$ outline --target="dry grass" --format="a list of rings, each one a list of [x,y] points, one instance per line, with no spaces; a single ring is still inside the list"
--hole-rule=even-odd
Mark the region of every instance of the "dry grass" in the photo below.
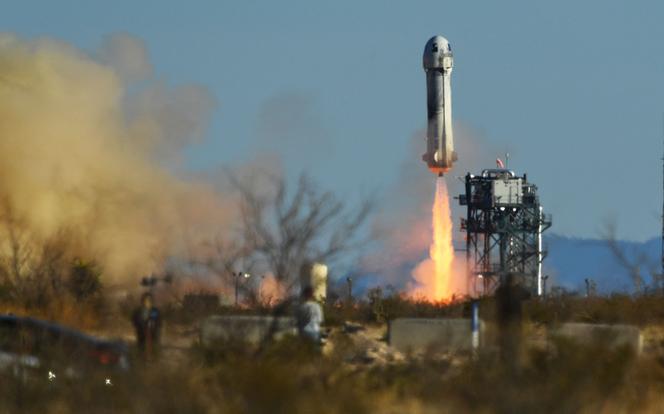
[[[546,324],[571,321],[595,323],[623,323],[641,326],[664,323],[664,297],[660,295],[645,295],[635,296],[620,294],[615,294],[610,296],[584,297],[569,297],[553,298],[546,300],[531,300],[525,304],[525,316],[532,321]]]
[[[22,306],[15,304],[7,303],[0,305],[0,314],[13,314],[19,316],[27,316],[45,320],[56,321],[59,323],[84,330],[93,330],[97,329],[107,321],[100,318],[101,308],[97,305],[91,305],[78,303],[70,299],[66,298],[61,300],[51,302],[46,306],[38,308]]]
[[[137,366],[131,375],[116,379],[112,387],[104,386],[101,380],[53,384],[45,381],[23,381],[7,376],[0,378],[0,412],[50,412],[209,413],[398,413],[471,412],[476,413],[567,412],[643,412],[659,407],[664,389],[664,361],[655,358],[638,359],[627,349],[610,349],[599,344],[583,346],[562,342],[556,344],[556,351],[526,350],[520,364],[503,363],[495,354],[484,353],[474,358],[463,357],[453,364],[449,358],[423,357],[389,364],[359,365],[349,360],[353,341],[339,341],[333,352],[325,355],[293,338],[276,343],[258,352],[248,347],[226,344],[207,349],[194,346],[180,365],[158,363],[148,366]]]
[[[105,386],[101,380],[50,383],[40,380],[23,381],[10,375],[0,376],[0,412],[43,413],[95,412],[162,413],[436,413],[606,412],[656,412],[664,402],[664,340],[653,341],[652,352],[638,358],[627,349],[612,349],[600,343],[580,345],[557,340],[554,347],[525,349],[518,363],[503,362],[497,354],[487,349],[475,357],[465,355],[443,358],[433,355],[377,364],[356,358],[362,351],[352,335],[337,334],[330,352],[322,354],[291,337],[257,351],[240,343],[222,344],[206,349],[194,345],[176,360],[171,359],[146,366],[138,364],[130,375],[115,379],[112,387]],[[662,298],[614,296],[607,298],[562,298],[546,301],[532,301],[525,304],[524,316],[531,326],[570,320],[601,322],[625,322],[662,323]],[[468,316],[468,303],[447,306],[407,301],[395,296],[383,299],[382,303],[362,303],[347,307],[329,308],[330,318],[338,323],[347,320],[375,323],[380,320],[403,316]],[[481,303],[483,318],[492,319],[492,301],[488,299]],[[189,326],[202,316],[189,314],[182,317],[183,326]],[[60,318],[77,318],[64,306]],[[173,308],[165,314],[177,320],[179,310]],[[662,336],[660,330],[649,328],[653,337]]]

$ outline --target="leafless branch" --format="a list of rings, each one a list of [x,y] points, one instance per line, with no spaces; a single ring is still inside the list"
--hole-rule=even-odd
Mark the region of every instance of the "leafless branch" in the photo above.
[[[231,182],[241,195],[240,211],[242,215],[244,243],[268,268],[280,282],[291,287],[302,264],[308,261],[330,262],[339,258],[342,254],[360,250],[367,240],[362,238],[362,227],[372,212],[373,204],[368,198],[356,209],[349,208],[331,192],[319,190],[315,183],[305,174],[301,174],[292,190],[283,177],[268,176],[271,189],[261,192],[252,180],[242,180],[230,172]]]

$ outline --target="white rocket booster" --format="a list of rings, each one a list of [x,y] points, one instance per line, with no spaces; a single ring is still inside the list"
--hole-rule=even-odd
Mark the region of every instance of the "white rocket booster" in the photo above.
[[[427,151],[422,157],[430,170],[440,176],[451,169],[457,158],[456,152],[454,151],[451,106],[451,74],[453,66],[453,56],[449,42],[441,36],[434,36],[426,44],[423,56],[423,66],[426,74],[427,92],[427,115],[428,119],[427,134]]]

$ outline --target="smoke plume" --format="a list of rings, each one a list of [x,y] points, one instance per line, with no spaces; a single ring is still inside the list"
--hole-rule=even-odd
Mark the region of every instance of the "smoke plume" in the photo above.
[[[2,203],[3,232],[19,223],[29,243],[39,243],[65,232],[76,257],[94,258],[102,266],[106,279],[112,282],[135,281],[138,276],[160,270],[165,259],[182,252],[187,237],[209,231],[211,222],[223,226],[223,201],[204,183],[176,177],[174,172],[182,146],[201,139],[216,102],[205,89],[194,85],[171,87],[155,80],[145,47],[141,42],[126,34],[108,37],[97,53],[87,53],[62,42],[49,39],[24,40],[10,34],[0,34],[0,199]],[[6,252],[10,246],[4,241],[0,246]]]

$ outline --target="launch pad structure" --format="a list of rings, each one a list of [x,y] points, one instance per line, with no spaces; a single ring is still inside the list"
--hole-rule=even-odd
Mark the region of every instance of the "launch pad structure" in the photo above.
[[[468,272],[469,294],[476,296],[490,295],[509,275],[534,295],[543,295],[542,261],[546,255],[542,245],[542,233],[552,225],[551,217],[544,214],[537,192],[537,187],[527,181],[527,175],[517,176],[513,171],[506,169],[486,169],[478,176],[468,173],[465,178],[465,193],[459,196],[460,205],[467,206],[467,216],[461,220],[461,229],[467,233],[466,249]]]

